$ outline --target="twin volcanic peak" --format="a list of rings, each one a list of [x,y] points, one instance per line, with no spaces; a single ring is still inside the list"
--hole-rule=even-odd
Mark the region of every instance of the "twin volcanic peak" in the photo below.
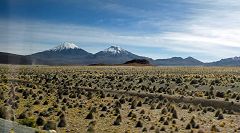
[[[76,45],[76,44],[68,42],[65,42],[60,45],[53,48],[47,51],[60,51],[67,50],[82,49],[80,48]],[[99,52],[101,52],[109,54],[117,55],[118,54],[122,54],[124,53],[127,54],[131,53],[126,50],[121,48],[122,47],[116,46],[110,46],[110,47],[102,51]]]
[[[51,49],[41,52],[40,52],[30,55],[32,58],[37,59],[45,60],[49,63],[60,65],[58,64],[82,64],[84,65],[101,63],[106,64],[120,64],[133,59],[142,59],[143,57],[135,55],[128,51],[123,49],[118,46],[112,46],[106,49],[95,54],[90,53],[80,48],[76,45],[73,43],[65,42],[60,45]]]
[[[68,42],[66,42],[62,43],[62,44],[55,47],[51,49],[47,50],[48,51],[63,51],[70,50],[68,51],[80,49],[82,48],[79,48],[76,44]],[[116,46],[110,46],[110,47],[102,51],[98,52],[98,53],[102,52],[100,53],[111,54],[115,55],[119,54],[123,54],[124,53],[128,54],[131,53],[126,50],[121,48],[122,47]]]

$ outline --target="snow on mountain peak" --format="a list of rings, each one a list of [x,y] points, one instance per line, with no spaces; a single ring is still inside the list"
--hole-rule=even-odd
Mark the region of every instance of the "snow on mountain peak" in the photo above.
[[[73,43],[65,42],[63,43],[62,44],[58,46],[53,48],[54,49],[49,49],[55,51],[59,51],[69,49],[78,49],[79,47]]]
[[[118,46],[112,46],[104,50],[104,52],[109,52],[114,54],[118,54],[122,52],[126,52],[127,51]]]
[[[232,57],[233,60],[239,61],[240,59],[240,57],[234,56],[236,57]]]

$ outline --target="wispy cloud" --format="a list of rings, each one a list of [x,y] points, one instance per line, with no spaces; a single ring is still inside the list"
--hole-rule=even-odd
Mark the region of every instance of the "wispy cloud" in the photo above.
[[[47,49],[53,47],[59,43],[66,41],[70,41],[78,43],[81,48],[81,45],[92,44],[92,50],[97,45],[107,44],[114,43],[120,45],[126,45],[140,47],[152,47],[160,49],[158,50],[164,49],[170,51],[173,53],[186,53],[186,55],[197,55],[206,54],[210,57],[216,57],[214,58],[233,56],[237,55],[240,48],[238,44],[240,41],[236,34],[238,30],[234,32],[226,30],[221,31],[214,29],[206,28],[200,29],[196,31],[195,27],[190,33],[182,32],[167,32],[159,34],[139,35],[131,35],[131,33],[121,33],[114,31],[110,31],[102,29],[90,27],[83,26],[69,25],[60,25],[37,23],[26,23],[28,22],[21,23],[17,23],[13,22],[5,24],[1,20],[1,31],[7,31],[5,32],[1,32],[0,37],[1,38],[0,43],[3,51],[8,51],[23,54],[27,54]],[[144,55],[148,55],[153,54],[146,51],[140,54]],[[155,53],[157,55],[162,59],[161,54]]]
[[[120,4],[114,1],[108,2],[105,6],[101,6],[99,10],[103,10],[111,13],[116,16],[112,18],[116,23],[121,23],[121,27],[108,27],[108,22],[105,26],[82,24],[57,24],[39,21],[14,21],[3,19],[0,20],[0,41],[1,51],[5,51],[23,54],[28,54],[54,47],[60,43],[66,41],[76,42],[80,47],[87,48],[92,52],[96,52],[96,46],[98,49],[104,49],[107,44],[113,43],[121,46],[129,46],[141,49],[142,48],[153,48],[158,49],[153,52],[151,52],[140,50],[131,51],[139,54],[149,56],[155,58],[164,58],[174,56],[193,56],[204,61],[210,61],[228,57],[236,56],[240,56],[240,40],[238,36],[240,33],[240,3],[236,0],[203,0],[193,1],[183,0],[180,2],[170,0],[168,1],[154,1],[157,3],[152,7],[144,8],[126,4]],[[103,23],[107,22],[110,18],[103,18]],[[102,5],[99,1],[97,5]],[[161,9],[157,7],[161,4]]]

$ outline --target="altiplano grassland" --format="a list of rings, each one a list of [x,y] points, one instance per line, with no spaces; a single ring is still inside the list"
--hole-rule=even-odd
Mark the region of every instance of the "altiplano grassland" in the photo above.
[[[14,121],[27,126],[43,130],[55,130],[61,133],[69,132],[76,133],[92,132],[99,133],[110,133],[114,132],[119,133],[128,133],[151,132],[155,133],[164,132],[194,132],[198,133],[211,132],[240,132],[240,67],[159,67],[147,66],[143,67],[131,66],[30,66],[8,65],[0,65],[0,118]]]

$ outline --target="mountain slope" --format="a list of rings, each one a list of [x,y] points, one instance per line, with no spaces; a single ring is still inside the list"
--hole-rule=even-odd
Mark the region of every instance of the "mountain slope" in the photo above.
[[[39,64],[43,64],[47,63],[39,59],[33,59],[33,58],[22,55],[12,54],[10,53],[0,52],[0,64],[15,64],[26,65]]]

